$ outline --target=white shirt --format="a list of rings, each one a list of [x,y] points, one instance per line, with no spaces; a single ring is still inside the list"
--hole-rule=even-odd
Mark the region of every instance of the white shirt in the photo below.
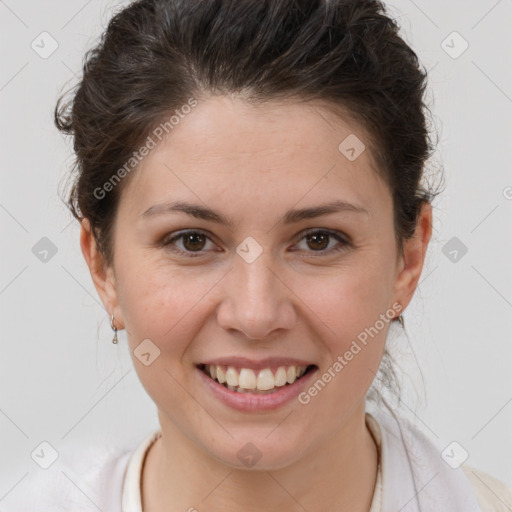
[[[481,471],[479,471],[464,463],[463,470],[471,483],[483,512],[512,512],[512,491],[505,486],[502,482]],[[145,456],[150,446],[161,435],[160,431],[155,431],[144,439],[133,453],[129,461],[123,484],[122,512],[142,512],[141,499],[141,484],[142,468]],[[382,510],[382,464],[379,463],[372,502],[369,512],[388,512]],[[366,423],[379,449],[379,460],[382,456],[381,445],[383,440],[378,422],[370,413],[366,413]]]
[[[143,512],[141,506],[141,475],[145,456],[151,444],[161,434],[158,430],[143,439],[135,449],[110,445],[78,450],[70,455],[63,454],[48,470],[36,469],[19,483],[0,503],[0,511],[5,512],[105,512]],[[421,511],[430,510],[441,512],[454,509],[449,503],[461,488],[465,497],[465,489],[472,490],[482,512],[512,512],[512,490],[503,483],[487,474],[466,464],[454,472],[440,459],[440,451],[432,444],[427,443],[415,426],[403,430],[411,462],[418,460],[427,465],[425,473],[418,473],[418,465],[414,466],[415,477],[420,476],[420,483],[429,481],[431,466],[439,466],[433,469],[444,474],[443,478],[438,478],[428,487],[434,491],[428,499],[428,489],[421,491],[421,495],[427,497],[426,505],[422,505]],[[401,451],[397,436],[391,437],[391,424],[385,415],[378,420],[375,415],[367,413],[366,422],[378,446],[380,462],[370,512],[391,512],[419,510],[414,503],[406,508],[389,504],[404,503],[404,489],[408,497],[411,489],[408,481],[414,481],[409,464],[396,454]],[[443,496],[441,506],[430,507],[431,502],[439,503],[439,496]],[[468,508],[455,510],[459,512],[467,512]],[[458,480],[462,485],[451,485]],[[379,422],[385,427],[384,432]]]

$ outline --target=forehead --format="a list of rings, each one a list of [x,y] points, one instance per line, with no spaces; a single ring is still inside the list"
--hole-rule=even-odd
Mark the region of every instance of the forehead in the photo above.
[[[230,205],[243,205],[256,201],[263,207],[274,208],[276,199],[289,206],[302,200],[337,199],[374,203],[382,196],[389,195],[387,188],[377,172],[369,137],[364,129],[348,117],[344,118],[335,115],[319,103],[286,101],[252,105],[242,100],[221,96],[199,101],[197,106],[181,118],[164,139],[144,158],[136,169],[122,201],[130,206],[130,212],[141,212],[154,204],[174,197],[203,199],[207,202],[217,201],[217,206],[230,197]]]

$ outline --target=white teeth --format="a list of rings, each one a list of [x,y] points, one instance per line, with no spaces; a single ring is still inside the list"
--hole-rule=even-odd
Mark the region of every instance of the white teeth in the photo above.
[[[262,390],[269,390],[275,388],[275,379],[270,369],[264,369],[259,372],[257,380],[257,389]]]
[[[216,373],[218,382],[222,384],[226,382],[226,376],[221,366],[216,366]]]
[[[257,382],[255,372],[251,369],[242,368],[240,372],[238,385],[245,389],[256,389]]]
[[[226,375],[226,381],[229,387],[230,386],[237,387],[239,384],[239,379],[237,371],[233,367],[229,366],[227,370]]]
[[[277,370],[275,377],[275,386],[276,386],[280,387],[285,385],[287,381],[287,375],[285,367],[281,366]]]
[[[242,368],[238,371],[235,367],[229,366],[225,371],[225,367],[218,365],[205,365],[205,372],[210,375],[212,379],[216,380],[232,391],[242,392],[265,393],[288,384],[292,384],[304,374],[306,370],[307,366],[288,366],[290,367],[281,366],[277,368],[275,375],[270,368],[261,369],[257,375],[252,369]]]
[[[295,366],[289,366],[287,370],[287,381],[289,384],[293,383],[296,379],[297,375],[297,371]]]

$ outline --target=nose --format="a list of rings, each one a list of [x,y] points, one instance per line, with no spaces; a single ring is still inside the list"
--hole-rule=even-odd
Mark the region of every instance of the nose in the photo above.
[[[272,264],[271,258],[264,252],[253,262],[249,263],[236,254],[233,267],[223,281],[222,296],[221,303],[217,311],[217,320],[220,326],[228,331],[239,331],[247,338],[254,340],[267,338],[277,332],[291,329],[295,322],[296,313],[291,298],[293,294],[283,281],[276,266]]]

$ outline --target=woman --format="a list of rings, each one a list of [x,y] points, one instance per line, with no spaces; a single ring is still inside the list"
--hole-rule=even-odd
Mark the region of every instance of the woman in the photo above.
[[[121,11],[111,21],[101,43],[87,55],[83,77],[71,101],[57,105],[55,122],[62,132],[73,135],[78,171],[68,203],[81,225],[81,248],[96,288],[110,319],[116,344],[118,330],[125,329],[139,379],[158,409],[160,428],[131,451],[100,456],[81,479],[53,481],[54,493],[46,488],[37,499],[41,508],[120,511],[253,510],[384,512],[508,510],[512,495],[503,484],[469,466],[443,460],[440,450],[382,399],[370,413],[368,391],[377,374],[390,362],[385,343],[390,330],[403,326],[403,314],[417,288],[431,234],[433,190],[423,188],[423,169],[432,150],[423,100],[427,77],[380,2],[371,0],[236,0],[140,0]]]

